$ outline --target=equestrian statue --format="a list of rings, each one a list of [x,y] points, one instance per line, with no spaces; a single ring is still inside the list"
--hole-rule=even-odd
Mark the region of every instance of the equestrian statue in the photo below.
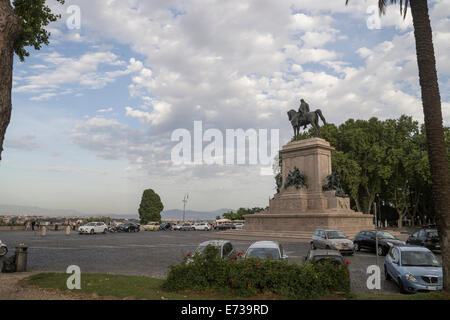
[[[308,103],[306,103],[304,99],[301,99],[301,103],[298,112],[294,110],[290,110],[288,113],[289,120],[293,126],[295,138],[299,133],[301,128],[303,125],[303,129],[307,129],[307,125],[312,125],[316,132],[317,137],[320,133],[319,118],[323,121],[324,124],[328,124],[327,123],[320,109],[310,112],[310,108]]]

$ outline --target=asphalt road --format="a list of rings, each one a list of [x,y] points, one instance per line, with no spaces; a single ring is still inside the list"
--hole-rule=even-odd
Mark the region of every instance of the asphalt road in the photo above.
[[[20,242],[28,246],[28,270],[33,271],[44,271],[65,272],[69,265],[76,265],[80,267],[82,272],[95,273],[110,273],[134,275],[142,275],[161,278],[166,276],[169,265],[179,263],[187,253],[194,250],[200,242],[217,238],[214,232],[179,232],[175,231],[161,232],[119,233],[110,234],[80,235],[76,232],[67,237],[63,232],[48,232],[47,237],[41,237],[39,232],[9,232],[2,231],[0,235],[0,239],[9,246],[9,252],[7,257],[12,255],[15,248]],[[376,257],[374,253],[366,252],[359,252],[352,256],[345,257],[351,262],[349,267],[353,290],[358,292],[369,291],[366,286],[367,276],[366,271],[368,266],[376,264]],[[291,262],[301,263],[303,257],[307,254],[309,247],[309,242],[284,242],[280,240]],[[395,284],[384,280],[383,269],[384,257],[380,257],[379,262],[382,274],[382,292],[399,292]],[[245,251],[253,240],[231,240],[235,248],[239,251]],[[5,258],[0,258],[1,265]]]

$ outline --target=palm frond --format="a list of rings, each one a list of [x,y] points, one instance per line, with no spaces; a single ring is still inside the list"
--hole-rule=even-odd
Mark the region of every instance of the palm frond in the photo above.
[[[400,6],[400,12],[401,16],[403,13],[403,19],[405,19],[406,18],[407,10],[409,4],[409,0],[399,0]],[[378,2],[379,12],[380,16],[386,14],[387,0],[379,0]],[[390,0],[391,5],[392,4],[396,4],[397,2],[397,0]],[[349,1],[350,0],[346,0],[346,3],[344,4],[348,5]]]

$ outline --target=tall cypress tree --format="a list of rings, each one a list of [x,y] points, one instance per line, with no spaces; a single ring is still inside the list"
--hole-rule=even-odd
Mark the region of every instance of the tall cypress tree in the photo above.
[[[140,219],[142,224],[145,224],[149,222],[161,222],[161,216],[160,214],[164,207],[161,201],[160,196],[151,189],[148,189],[143,192],[142,198],[139,209],[139,213]]]

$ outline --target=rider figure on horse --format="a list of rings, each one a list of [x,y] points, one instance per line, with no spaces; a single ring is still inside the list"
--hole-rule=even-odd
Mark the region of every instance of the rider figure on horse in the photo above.
[[[305,118],[305,115],[310,112],[310,108],[308,103],[303,99],[300,100],[301,103],[299,109],[299,115],[300,119]],[[304,129],[308,128],[307,127],[307,124],[305,124]]]

